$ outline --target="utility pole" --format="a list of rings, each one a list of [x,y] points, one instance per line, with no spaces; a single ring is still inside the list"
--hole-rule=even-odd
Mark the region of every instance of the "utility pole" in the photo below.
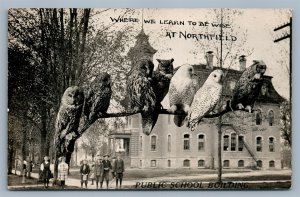
[[[222,141],[222,116],[219,116],[218,121],[218,182],[222,182],[222,145],[221,147]],[[222,65],[223,63],[222,59],[223,45],[223,25],[223,8],[221,8],[221,16],[220,33],[221,37],[220,42],[220,69],[222,69]],[[221,110],[222,102],[220,102],[219,105],[219,111]]]
[[[289,56],[290,73],[291,75],[292,71],[292,17],[290,17],[290,21],[287,23],[275,28],[274,30],[275,32],[279,30],[283,29],[287,27],[289,27],[289,33],[282,34],[280,37],[274,40],[274,43],[276,43],[286,39],[289,39],[290,43],[289,49],[290,47]],[[292,77],[290,77],[290,101],[292,97],[292,91],[291,87],[292,81]]]

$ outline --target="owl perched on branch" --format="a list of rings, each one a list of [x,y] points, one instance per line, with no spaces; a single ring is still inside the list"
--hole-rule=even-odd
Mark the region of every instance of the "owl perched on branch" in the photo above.
[[[170,107],[169,112],[173,113],[177,111],[183,111],[187,114],[189,110],[195,94],[199,87],[198,80],[193,67],[190,65],[185,65],[180,67],[174,75],[171,80],[171,83],[169,89],[169,95]],[[186,115],[175,115],[174,118],[174,122],[177,126],[181,127],[184,123],[184,122]]]
[[[132,69],[129,74],[127,82],[127,89],[129,101],[129,108],[134,111],[141,112],[142,120],[142,124],[143,132],[148,135],[150,134],[152,129],[153,123],[152,114],[155,108],[156,104],[156,97],[152,85],[152,81],[154,65],[152,61],[143,59],[143,60],[138,61],[133,65]]]
[[[191,108],[188,114],[188,121],[187,126],[192,130],[190,131],[194,131],[196,127],[204,116],[212,111],[220,100],[222,94],[223,82],[223,77],[224,75],[222,70],[214,70],[208,77],[203,86],[199,89],[195,95],[192,103]]]
[[[174,72],[173,63],[174,59],[173,58],[169,60],[165,60],[157,59],[159,63],[157,68],[154,72],[152,83],[151,82],[156,98],[156,104],[154,112],[152,113],[153,123],[152,130],[155,125],[157,121],[159,114],[159,113],[162,108],[161,102],[162,102],[164,98],[167,94],[168,93],[171,79],[173,76],[173,70]]]
[[[247,68],[243,73],[238,81],[236,86],[234,90],[233,91],[233,96],[231,102],[231,107],[234,109],[242,109],[244,108],[251,112],[255,102],[258,96],[262,86],[263,82],[263,76],[266,70],[266,64],[262,61],[260,61],[254,60],[252,65]]]
[[[72,136],[77,136],[78,134],[78,130],[80,119],[82,112],[84,100],[84,94],[82,90],[82,89],[77,86],[72,86],[68,88],[67,88],[64,93],[62,97],[60,107],[58,112],[55,126],[56,132],[56,145],[59,149],[61,153],[68,152],[68,148],[69,146],[68,142],[70,141],[69,137]]]
[[[105,72],[103,72],[98,74],[96,78],[91,83],[89,88],[86,93],[85,97],[84,108],[84,114],[86,117],[86,121],[89,125],[90,124],[94,123],[97,119],[102,117],[107,111],[109,106],[112,93],[111,86],[111,79],[109,74]]]

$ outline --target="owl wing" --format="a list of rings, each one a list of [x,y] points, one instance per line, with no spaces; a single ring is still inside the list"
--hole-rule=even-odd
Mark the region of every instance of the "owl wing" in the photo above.
[[[181,96],[180,95],[180,91],[179,93],[175,86],[172,82],[172,80],[169,88],[169,98],[170,106],[175,105],[179,102]]]

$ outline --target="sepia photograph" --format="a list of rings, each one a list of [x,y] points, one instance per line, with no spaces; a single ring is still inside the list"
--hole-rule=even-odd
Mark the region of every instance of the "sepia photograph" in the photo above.
[[[292,172],[291,92],[292,58],[292,9],[174,8],[10,8],[8,12],[8,101],[7,189],[29,191],[72,190],[260,190],[290,189]]]

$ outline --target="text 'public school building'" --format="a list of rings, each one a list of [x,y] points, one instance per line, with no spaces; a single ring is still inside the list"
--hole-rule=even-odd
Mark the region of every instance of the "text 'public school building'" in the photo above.
[[[135,168],[202,168],[213,169],[217,167],[218,149],[218,118],[204,119],[192,133],[186,126],[178,127],[173,123],[173,115],[160,115],[152,133],[148,136],[142,133],[140,113],[127,117],[126,127],[121,131],[117,131],[109,135],[109,145],[112,152],[123,151],[126,165]],[[254,108],[254,113],[243,112],[239,111],[226,113],[222,118],[222,140],[221,144],[222,148],[222,156],[223,168],[248,168],[271,169],[281,169],[281,145],[280,105],[284,99],[277,93],[272,84],[272,76],[265,76],[262,89]],[[147,58],[153,61],[153,56],[157,51],[149,45],[148,37],[143,30],[138,34],[136,42],[134,47],[130,49],[128,55],[131,61],[142,58]],[[242,73],[246,68],[246,60],[244,56],[240,56],[239,60],[240,64],[240,70],[229,69],[224,86],[223,97],[224,101],[229,98],[238,80]],[[207,64],[197,65],[193,65],[197,75],[198,75],[200,84],[203,84],[213,68],[213,54],[211,51],[206,54]]]

